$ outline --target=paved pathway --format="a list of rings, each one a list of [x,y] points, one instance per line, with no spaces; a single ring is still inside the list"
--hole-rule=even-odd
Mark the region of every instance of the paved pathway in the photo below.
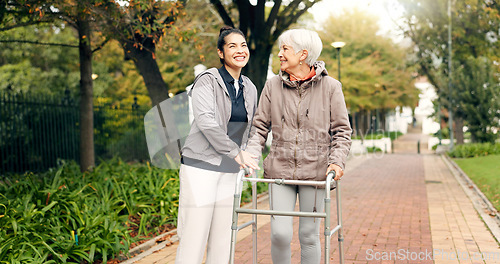
[[[418,154],[418,150],[420,146],[420,154],[429,154],[433,153],[428,149],[428,141],[430,137],[429,135],[422,134],[421,126],[417,126],[416,128],[409,126],[408,129],[408,133],[403,135],[399,137],[393,141],[393,153],[403,154],[401,153],[410,154],[408,153],[414,154]]]
[[[435,263],[500,263],[500,250],[499,245],[488,230],[471,203],[471,201],[443,161],[440,156],[429,155],[424,157],[425,178],[427,183],[427,195],[429,203],[429,210]]]
[[[432,244],[425,185],[423,161],[421,156],[411,155],[381,155],[380,157],[372,156],[357,167],[347,172],[342,182],[343,219],[345,228],[345,258],[347,263],[366,263],[369,259],[379,263],[384,253],[397,255],[400,248],[412,252],[432,252]],[[259,246],[258,263],[271,263],[269,240],[269,224],[259,231]],[[252,238],[248,237],[238,245],[237,263],[251,263],[251,256],[247,252]],[[295,219],[294,227],[295,231],[294,241],[292,245],[292,263],[300,263],[300,246],[298,242],[298,219]],[[332,241],[332,252],[331,259],[333,263],[338,262],[337,242],[335,237]],[[335,212],[332,216],[332,225],[336,220]],[[432,263],[432,261],[426,261],[417,263]],[[334,202],[331,209],[335,208]]]
[[[499,246],[474,209],[470,200],[446,166],[440,156],[434,155],[400,154],[381,154],[377,156],[372,155],[355,157],[349,160],[345,177],[342,181],[343,217],[345,229],[345,263],[500,263],[500,250]],[[258,245],[258,263],[271,263],[270,250],[270,233],[269,216],[259,216]],[[251,243],[250,228],[245,228],[238,236],[236,263],[251,263]],[[140,264],[148,263],[174,263],[177,242],[134,263]],[[300,247],[297,235],[298,219],[294,220],[295,235],[292,243],[293,263],[300,263]],[[331,263],[338,263],[337,241],[334,236],[331,243],[332,247]],[[332,202],[332,225],[336,221],[334,200]],[[259,205],[259,209],[268,209],[267,201],[262,201]]]

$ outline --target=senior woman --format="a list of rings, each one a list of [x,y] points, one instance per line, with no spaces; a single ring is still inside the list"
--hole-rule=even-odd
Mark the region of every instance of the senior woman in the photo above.
[[[274,179],[313,180],[324,181],[329,171],[336,171],[335,181],[342,177],[351,142],[351,129],[345,102],[340,82],[329,76],[322,61],[316,61],[322,51],[322,42],[316,32],[303,29],[292,29],[283,33],[278,40],[280,50],[278,55],[281,63],[280,74],[267,81],[261,95],[253,124],[252,135],[247,150],[253,157],[260,156],[269,132],[272,131],[272,142],[269,155],[264,161],[264,177]],[[274,210],[293,211],[298,196],[301,211],[306,212],[323,211],[324,192],[312,186],[270,184],[270,208]],[[272,216],[271,221],[271,250],[273,263],[291,263],[291,254],[290,245],[293,233],[293,216]],[[302,217],[299,223],[299,237],[301,248],[301,263],[320,263],[321,251],[319,232],[320,219]]]

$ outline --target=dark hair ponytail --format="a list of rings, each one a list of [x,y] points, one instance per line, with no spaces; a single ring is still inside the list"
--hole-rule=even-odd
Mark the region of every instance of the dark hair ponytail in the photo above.
[[[246,39],[245,35],[243,33],[240,29],[238,29],[228,26],[222,26],[220,30],[219,37],[217,43],[217,49],[223,52],[224,50],[223,48],[226,43],[225,38],[227,36],[233,33],[239,34],[245,38]],[[222,59],[220,59],[221,63],[224,64],[224,60]]]

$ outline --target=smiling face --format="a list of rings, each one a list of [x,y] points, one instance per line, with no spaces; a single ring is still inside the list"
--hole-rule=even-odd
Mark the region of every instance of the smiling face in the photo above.
[[[223,47],[223,52],[218,48],[218,53],[219,57],[223,60],[225,65],[230,68],[236,70],[241,70],[248,62],[250,53],[245,39],[242,35],[235,33],[231,33],[225,37],[225,43]]]
[[[281,68],[280,66],[280,68],[282,72],[293,73],[299,70],[300,62],[304,60],[304,59],[308,56],[304,54],[304,51],[300,51],[298,52],[294,50],[291,46],[284,44],[280,47],[280,50],[278,54],[280,61]]]

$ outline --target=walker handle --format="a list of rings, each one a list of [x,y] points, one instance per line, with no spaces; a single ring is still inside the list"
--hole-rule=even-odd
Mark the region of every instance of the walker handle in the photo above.
[[[330,190],[336,189],[335,188],[335,186],[332,186],[334,182],[334,179],[336,175],[336,172],[333,170],[332,170],[328,172],[327,177],[327,184],[329,181],[330,185]]]
[[[248,168],[245,167],[240,169],[237,175],[235,190],[235,195],[240,195],[242,190],[241,184],[244,176],[249,174],[249,172]]]

